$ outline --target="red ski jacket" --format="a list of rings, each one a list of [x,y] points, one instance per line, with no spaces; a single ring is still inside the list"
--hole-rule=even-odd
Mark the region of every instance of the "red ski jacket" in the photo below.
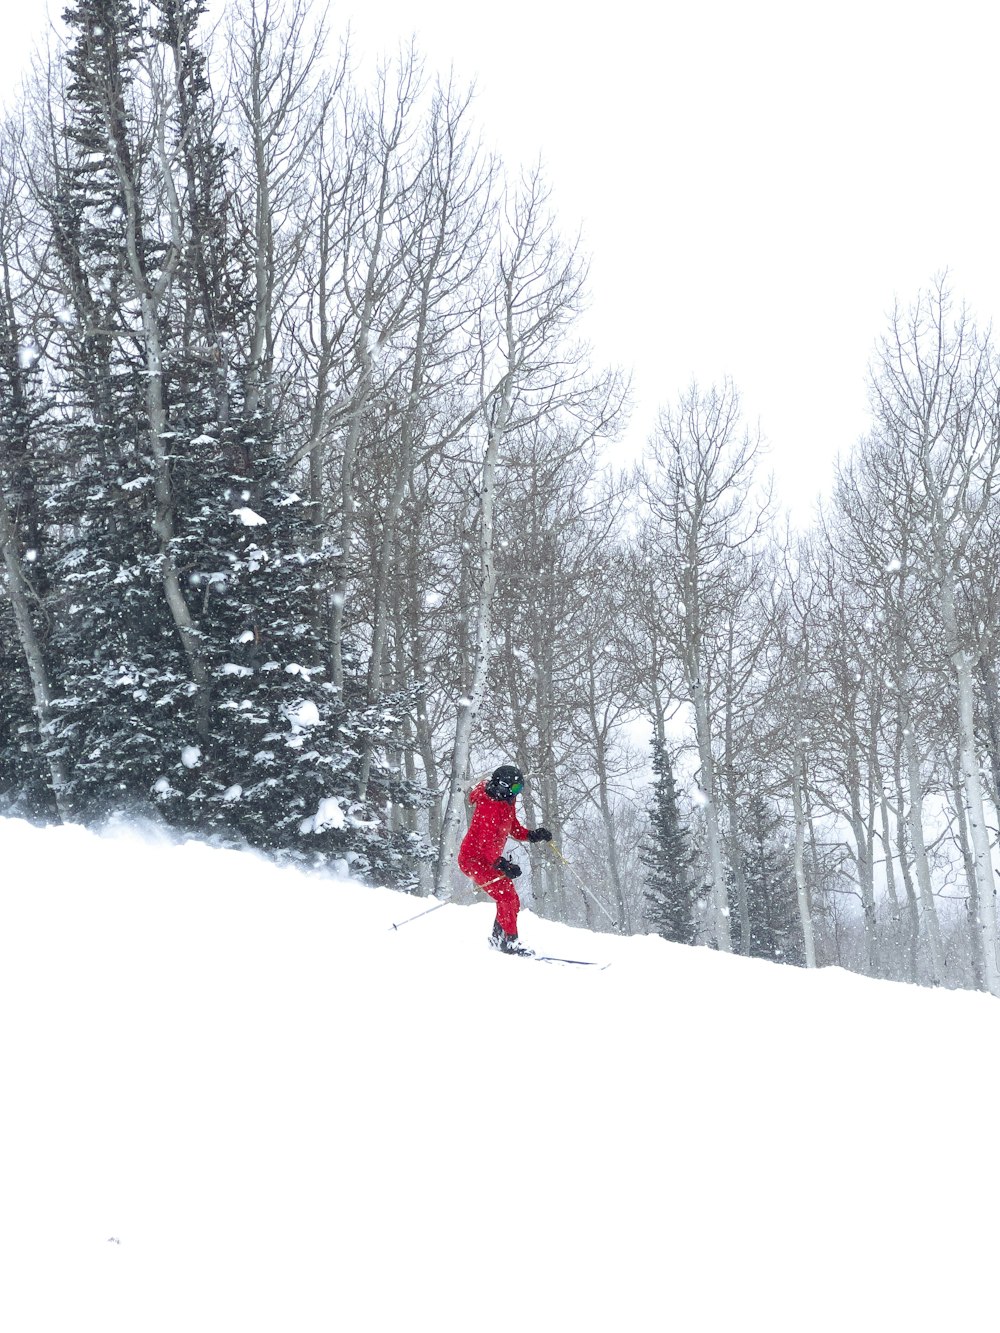
[[[509,836],[519,841],[527,841],[530,832],[518,821],[514,801],[495,800],[485,793],[485,783],[481,782],[470,792],[469,799],[474,808],[472,821],[460,847],[458,858],[459,869],[479,884],[495,879],[498,873],[494,867],[503,851]]]

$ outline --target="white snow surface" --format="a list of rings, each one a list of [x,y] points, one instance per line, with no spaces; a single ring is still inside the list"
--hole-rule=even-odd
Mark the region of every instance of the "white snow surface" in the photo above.
[[[0,1327],[19,1333],[98,1328],[108,1333],[379,1331],[588,1330],[882,1330],[901,1333],[994,1327],[996,1318],[997,1115],[1000,1008],[992,998],[873,982],[832,969],[812,973],[641,939],[593,935],[522,914],[522,938],[538,949],[611,963],[607,969],[556,967],[494,954],[486,945],[492,905],[450,906],[392,930],[433,902],[270,865],[258,857],[125,829],[113,835],[0,820],[5,875],[0,896],[0,1268]]]

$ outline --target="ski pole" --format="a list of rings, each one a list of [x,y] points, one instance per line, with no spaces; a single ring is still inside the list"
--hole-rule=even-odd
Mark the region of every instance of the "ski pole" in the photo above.
[[[619,927],[618,923],[605,906],[587,886],[573,866],[553,841],[549,840],[547,844],[552,851],[569,870],[582,890],[601,910],[617,931]]]
[[[439,902],[434,906],[403,920],[398,923],[393,923],[389,929],[393,930],[397,930],[402,926],[418,919],[448,904],[445,902]]]

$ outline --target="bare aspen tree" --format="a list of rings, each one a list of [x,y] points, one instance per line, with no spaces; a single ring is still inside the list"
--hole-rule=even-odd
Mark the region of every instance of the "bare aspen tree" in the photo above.
[[[735,889],[740,929],[740,953],[751,953],[751,927],[741,812],[759,794],[759,773],[768,765],[759,726],[766,683],[763,663],[774,636],[764,595],[773,572],[758,551],[735,552],[719,576],[727,586],[727,599],[730,610],[720,638],[717,670],[721,742],[718,770],[720,803],[725,812],[723,839]]]
[[[764,525],[768,501],[755,501],[751,494],[760,441],[741,426],[739,396],[729,380],[703,393],[693,384],[673,408],[664,410],[652,438],[642,476],[642,495],[657,526],[659,552],[675,603],[677,652],[692,713],[699,760],[698,778],[705,823],[712,938],[719,950],[731,951],[730,913],[720,818],[721,789],[717,773],[718,721],[710,674],[731,608],[721,594],[726,566],[733,557],[753,545]]]
[[[390,579],[397,550],[399,513],[415,467],[424,465],[465,432],[475,411],[458,394],[467,376],[468,358],[455,347],[468,345],[468,335],[479,314],[479,297],[474,280],[486,255],[494,226],[493,165],[469,139],[465,127],[469,96],[458,97],[452,88],[438,87],[428,118],[424,154],[415,186],[421,195],[422,207],[414,216],[405,265],[413,280],[412,315],[406,326],[406,351],[399,377],[386,503],[382,506],[375,567],[370,582],[373,597],[371,645],[367,684],[368,702],[374,706],[382,690],[383,666],[392,600]],[[359,798],[365,799],[372,760],[372,745],[365,746],[359,781]],[[443,413],[437,399],[443,396],[452,411]],[[440,392],[446,385],[452,388],[447,397]]]
[[[513,392],[513,383],[508,379],[503,383],[499,394],[488,410],[486,441],[480,484],[477,597],[468,604],[471,615],[471,658],[465,683],[465,693],[459,701],[446,802],[441,827],[441,841],[438,860],[438,892],[446,891],[463,816],[462,803],[469,766],[474,726],[481,702],[489,660],[492,626],[491,617],[496,578],[494,547],[494,505],[497,465],[500,443],[508,428]]]
[[[253,262],[253,301],[245,363],[244,413],[251,420],[257,411],[271,412],[277,336],[305,241],[304,221],[310,209],[305,190],[309,177],[306,167],[310,150],[329,105],[322,93],[323,83],[336,85],[343,74],[343,54],[340,69],[324,80],[318,70],[327,39],[324,11],[316,21],[310,0],[259,0],[250,6],[230,8],[227,35],[232,63],[230,86],[245,146],[244,173],[252,209],[242,228],[251,239]]]
[[[954,755],[951,770],[951,793],[953,807],[955,832],[961,857],[968,893],[968,906],[967,910],[970,950],[971,985],[979,990],[987,990],[985,962],[983,950],[983,933],[978,927],[980,916],[979,887],[974,857],[969,836],[968,823],[961,770],[957,755]]]
[[[404,574],[397,584],[401,600],[402,633],[395,643],[398,665],[418,687],[414,720],[417,747],[428,792],[438,793],[447,756],[445,738],[452,715],[451,699],[458,688],[455,672],[455,623],[450,599],[460,602],[456,585],[457,571],[464,567],[455,532],[460,500],[451,487],[443,484],[447,470],[437,460],[412,477],[408,508],[412,534],[403,543]],[[433,848],[439,846],[441,831],[441,805],[433,799],[427,809],[427,839]]]
[[[814,631],[824,689],[815,714],[824,742],[824,766],[829,777],[816,794],[834,820],[850,829],[850,841],[845,845],[853,862],[856,890],[863,912],[864,968],[869,975],[878,975],[879,967],[873,850],[875,834],[875,807],[869,761],[869,738],[876,707],[872,687],[874,675],[862,607],[844,568],[829,547],[817,562],[817,574],[822,586],[822,598],[815,620]]]
[[[881,347],[872,378],[872,401],[879,429],[890,449],[895,471],[905,486],[908,526],[912,532],[911,559],[931,587],[954,682],[957,716],[957,741],[969,828],[978,884],[987,985],[992,993],[1000,995],[1000,943],[997,932],[996,886],[981,778],[975,720],[975,652],[959,616],[969,554],[977,532],[993,504],[1000,478],[1000,437],[995,360],[991,345],[978,334],[963,311],[953,318],[949,295],[942,281],[905,315],[897,310]],[[917,781],[915,757],[911,759],[911,782]]]
[[[631,705],[631,693],[618,688],[634,670],[631,654],[620,649],[627,636],[619,574],[622,552],[616,536],[626,498],[623,486],[600,471],[601,434],[614,426],[608,408],[617,409],[617,397],[604,398],[605,385],[589,405],[581,399],[572,419],[536,422],[517,433],[515,465],[502,469],[499,500],[503,538],[498,548],[497,648],[491,673],[490,707],[481,714],[479,749],[504,750],[513,740],[516,754],[531,776],[524,799],[528,820],[549,827],[560,845],[574,806],[598,804],[602,820],[611,820],[620,758],[616,741],[622,716]],[[536,857],[532,869],[532,899],[550,912],[566,911],[578,888],[557,856]],[[617,839],[608,839],[608,875],[617,879]]]
[[[856,460],[839,472],[829,531],[840,549],[841,578],[852,585],[865,604],[865,639],[854,652],[865,655],[883,639],[885,706],[891,710],[883,746],[895,796],[896,842],[907,901],[909,973],[916,980],[918,938],[922,919],[926,933],[929,974],[934,983],[944,978],[944,960],[940,926],[924,833],[926,784],[924,774],[931,714],[936,711],[936,700],[928,697],[927,682],[934,679],[938,665],[933,632],[929,633],[919,610],[934,599],[910,556],[914,538],[908,507],[906,480],[896,468],[892,450],[876,436],[862,442]]]
[[[518,476],[519,485],[532,485],[533,499],[526,498],[524,508],[536,521],[521,541],[521,526],[512,522],[515,537],[507,556],[513,588],[525,606],[510,609],[516,636],[507,665],[518,684],[510,690],[511,713],[529,718],[529,730],[538,743],[524,752],[536,759],[546,824],[552,809],[560,810],[565,825],[572,793],[579,805],[575,822],[595,810],[603,836],[601,900],[608,899],[617,929],[629,934],[637,927],[636,898],[626,890],[619,823],[622,788],[633,759],[621,742],[626,723],[636,713],[635,664],[629,650],[626,603],[628,590],[622,549],[615,536],[626,492],[611,478],[587,479],[588,465],[582,442],[576,437],[576,446],[563,463],[563,476],[554,467],[533,469],[530,451]],[[552,876],[564,897],[578,890],[572,878]],[[525,658],[522,671],[515,671],[516,654]],[[558,453],[553,439],[549,455]]]
[[[810,751],[814,743],[809,733],[814,704],[813,623],[819,592],[814,566],[814,555],[809,540],[801,537],[792,548],[787,540],[784,553],[784,575],[775,598],[773,621],[779,650],[773,669],[777,678],[777,716],[772,741],[776,758],[790,789],[794,831],[793,860],[797,902],[806,967],[816,968],[817,960],[811,893],[806,873],[805,848],[808,831],[805,796]]]
[[[613,795],[616,737],[634,707],[629,686],[633,677],[632,664],[620,650],[619,628],[623,614],[623,587],[613,587],[611,571],[605,566],[605,590],[601,597],[590,599],[595,613],[586,627],[580,658],[581,695],[586,711],[586,736],[595,779],[591,799],[597,804],[605,837],[609,885],[618,920],[618,927],[623,933],[630,934],[639,926],[633,915],[634,902],[625,885]]]
[[[631,578],[630,623],[639,638],[635,645],[639,694],[649,714],[655,742],[662,748],[666,745],[667,721],[673,718],[685,693],[681,680],[675,645],[674,627],[676,604],[659,558],[655,528],[647,518],[640,526],[634,543],[630,567]]]
[[[380,69],[373,106],[359,106],[351,132],[365,147],[353,162],[342,203],[343,211],[340,297],[348,312],[349,355],[344,359],[338,424],[342,426],[334,507],[338,522],[336,537],[339,553],[335,562],[330,615],[330,651],[334,684],[344,688],[343,646],[346,608],[351,578],[356,517],[359,453],[379,387],[382,353],[413,318],[413,294],[417,280],[405,263],[421,204],[420,192],[415,188],[421,165],[412,152],[415,115],[421,91],[421,71],[412,49],[395,69]]]
[[[482,439],[482,461],[478,476],[478,546],[471,599],[464,609],[470,640],[449,768],[438,865],[438,889],[445,891],[463,817],[464,786],[468,775],[474,731],[491,657],[493,599],[496,583],[494,517],[500,453],[514,427],[540,418],[592,391],[581,350],[567,347],[567,334],[580,307],[586,270],[575,248],[565,246],[555,232],[540,172],[526,176],[508,203],[496,260],[496,279],[491,314],[482,321],[480,387],[481,416],[473,436]]]
[[[944,979],[944,958],[925,835],[926,764],[934,701],[925,707],[926,683],[940,665],[920,609],[933,599],[915,571],[910,556],[913,535],[906,517],[905,485],[884,442],[873,436],[861,442],[855,459],[839,471],[827,533],[838,552],[838,589],[850,589],[860,617],[852,658],[873,664],[869,675],[880,698],[873,705],[887,714],[879,728],[882,738],[870,747],[869,765],[878,791],[878,821],[887,862],[887,888],[891,883],[889,792],[894,795],[896,844],[907,904],[907,976],[916,980],[918,941],[922,922],[927,942],[927,968],[933,983]]]
[[[978,689],[976,716],[977,730],[988,758],[988,770],[984,764],[983,782],[994,816],[1000,811],[1000,694],[997,683],[996,666],[1000,641],[1000,495],[983,508],[979,525],[967,556],[961,601],[960,620],[975,660],[975,678]],[[969,911],[973,984],[980,989],[986,989],[986,977],[983,932],[976,927],[981,917],[978,880],[969,835],[968,820],[958,801],[962,791],[961,770],[956,757],[952,767],[952,791],[956,801],[956,818],[969,891]],[[995,843],[1000,831],[994,826],[990,839]]]

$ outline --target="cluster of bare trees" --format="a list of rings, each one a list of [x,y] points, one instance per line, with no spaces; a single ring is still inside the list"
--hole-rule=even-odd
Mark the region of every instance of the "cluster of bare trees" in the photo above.
[[[775,817],[771,835],[789,930],[779,950],[809,964],[834,961],[880,976],[997,990],[996,862],[998,797],[996,664],[1000,434],[1000,362],[993,344],[953,302],[943,281],[895,315],[872,360],[872,430],[839,469],[833,495],[812,532],[780,536],[770,522],[768,497],[753,465],[758,443],[739,425],[735,390],[690,391],[662,419],[639,483],[648,520],[639,537],[648,708],[658,737],[670,736],[660,720],[669,706],[681,707],[676,760],[693,773],[697,802],[691,826],[699,848],[693,871],[703,933],[719,947],[756,950],[754,828]]]
[[[466,92],[425,78],[415,52],[385,65],[370,90],[359,89],[304,0],[235,6],[208,49],[202,0],[81,0],[67,12],[68,46],[33,83],[0,153],[0,534],[7,600],[0,612],[0,779],[8,810],[81,819],[121,805],[305,858],[340,856],[359,872],[426,890],[461,891],[453,864],[470,781],[506,758],[527,770],[526,819],[550,826],[562,855],[536,851],[527,895],[540,912],[812,965],[835,961],[876,975],[1000,990],[994,874],[1000,749],[996,670],[1000,583],[994,527],[1000,423],[996,350],[938,287],[893,321],[873,362],[873,430],[844,464],[827,511],[808,535],[778,531],[758,439],[744,424],[735,386],[690,387],[663,411],[641,465],[629,473],[606,464],[625,417],[623,376],[595,367],[576,331],[587,283],[584,257],[560,235],[538,172],[511,179],[476,139]]]

